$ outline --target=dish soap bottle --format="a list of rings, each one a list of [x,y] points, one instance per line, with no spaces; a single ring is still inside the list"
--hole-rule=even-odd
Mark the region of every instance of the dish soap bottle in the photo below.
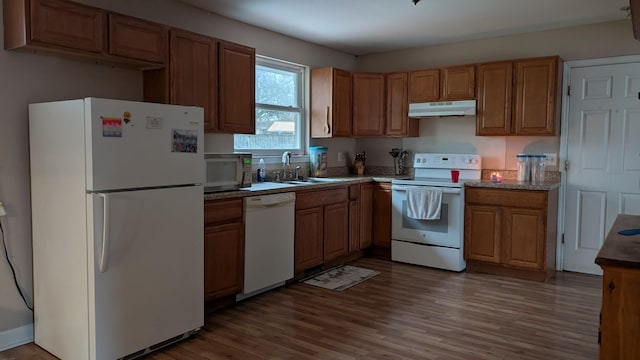
[[[257,173],[257,182],[262,182],[266,181],[266,168],[265,164],[264,159],[261,158],[259,162],[259,165]]]

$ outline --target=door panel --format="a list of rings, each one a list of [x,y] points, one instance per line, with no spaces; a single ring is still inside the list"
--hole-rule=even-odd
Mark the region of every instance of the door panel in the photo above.
[[[93,240],[90,244],[89,268],[91,272],[89,285],[91,296],[89,302],[90,328],[95,334],[96,344],[90,345],[96,352],[98,360],[118,358],[203,325],[204,319],[203,238],[203,206],[202,187],[193,187],[108,193],[109,204],[107,208],[110,219],[108,226],[110,233],[105,251],[108,255],[101,273],[100,267],[103,251],[103,199],[97,193],[89,196],[89,207],[93,212]]]
[[[640,215],[640,144],[637,140],[640,136],[640,102],[637,98],[640,91],[640,63],[596,66],[571,69],[571,90],[569,101],[568,131],[567,135],[569,167],[567,173],[565,220],[565,237],[564,266],[565,270],[601,274],[601,270],[593,261],[618,213]]]
[[[201,108],[91,98],[85,101],[87,163],[87,190],[97,191],[173,185],[202,183],[204,176],[203,158],[204,146],[202,117],[203,113]],[[173,144],[189,144],[196,145],[190,148],[176,148]],[[129,113],[128,123],[125,119],[125,112]],[[106,125],[107,122],[120,125]]]

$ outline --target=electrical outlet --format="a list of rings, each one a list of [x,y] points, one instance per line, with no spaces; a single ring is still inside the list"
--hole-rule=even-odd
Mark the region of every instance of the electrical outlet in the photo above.
[[[557,166],[557,153],[545,153],[544,155],[546,156],[545,161],[545,166]]]
[[[344,157],[343,152],[337,152],[337,161],[341,162],[344,161]]]
[[[1,201],[0,204],[0,217],[6,215],[6,212],[4,207]]]

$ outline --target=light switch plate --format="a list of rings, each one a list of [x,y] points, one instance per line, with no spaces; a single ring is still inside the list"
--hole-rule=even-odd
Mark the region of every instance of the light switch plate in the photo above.
[[[343,152],[337,152],[337,161],[341,162],[344,161],[344,157]]]
[[[557,166],[557,153],[545,153],[544,155],[546,156],[545,161],[545,166]]]

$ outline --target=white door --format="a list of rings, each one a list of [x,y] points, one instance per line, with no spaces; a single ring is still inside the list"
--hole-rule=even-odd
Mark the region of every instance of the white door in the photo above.
[[[601,274],[601,269],[593,262],[617,214],[640,214],[640,63],[620,64],[572,68],[570,76],[571,92],[569,100],[569,108],[567,142],[567,154],[568,164],[566,193],[564,266],[565,270],[597,274]]]
[[[89,259],[89,302],[90,348],[91,358],[97,360],[118,358],[202,326],[204,321],[203,238],[203,194],[200,186],[108,193],[106,199],[100,194],[88,194],[89,207],[93,212],[94,223],[90,226]],[[108,214],[107,239],[103,241],[104,208]]]
[[[203,155],[204,151],[203,108],[103,99],[90,98],[85,101],[86,140],[87,156],[87,190],[98,191],[202,183],[204,176]]]

